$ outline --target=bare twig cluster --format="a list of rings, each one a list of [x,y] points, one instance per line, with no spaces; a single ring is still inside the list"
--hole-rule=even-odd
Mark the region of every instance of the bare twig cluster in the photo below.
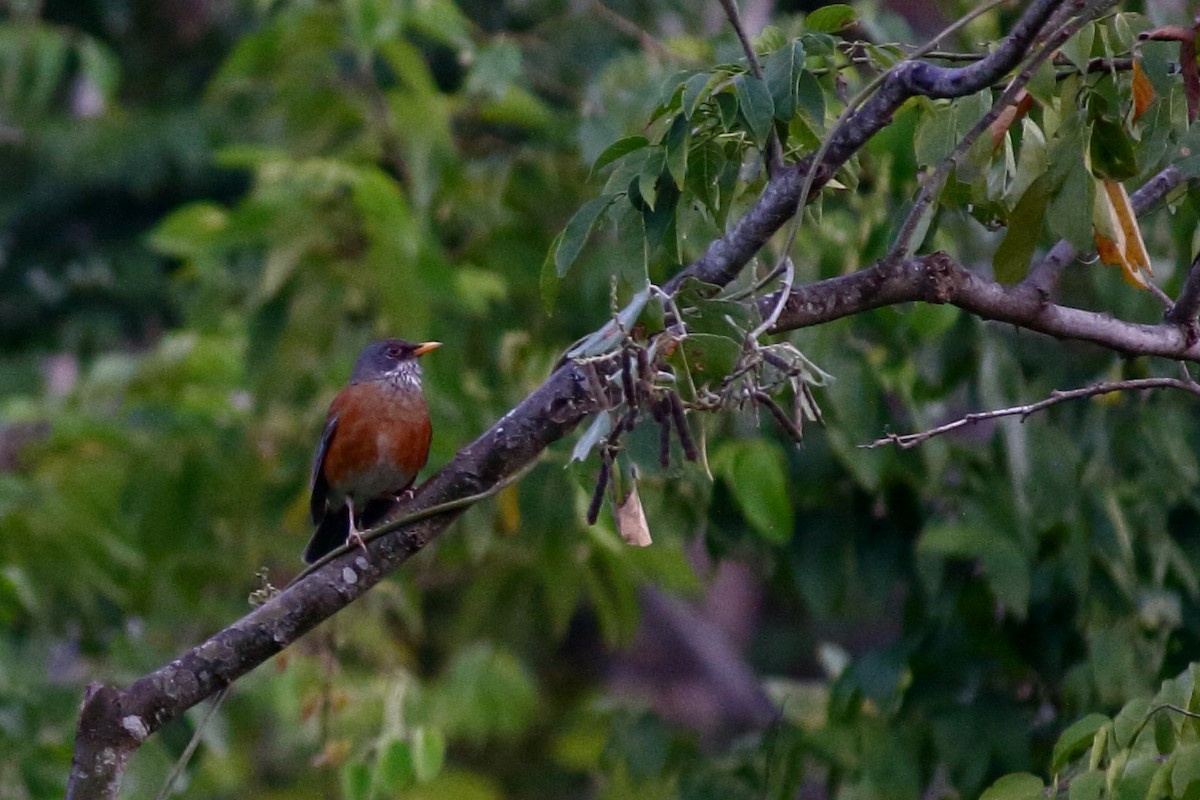
[[[597,442],[601,463],[587,515],[588,524],[595,524],[607,490],[612,489],[614,507],[618,505],[617,484],[613,477],[614,462],[622,447],[622,437],[633,429],[641,417],[648,413],[660,427],[660,463],[665,468],[669,466],[673,431],[676,435],[685,458],[690,461],[698,460],[698,451],[687,421],[684,401],[675,387],[676,375],[663,356],[677,344],[671,333],[664,333],[651,342],[640,342],[627,333],[621,348],[615,353],[589,359],[576,359],[586,378],[589,389],[598,406],[607,412],[610,430]]]

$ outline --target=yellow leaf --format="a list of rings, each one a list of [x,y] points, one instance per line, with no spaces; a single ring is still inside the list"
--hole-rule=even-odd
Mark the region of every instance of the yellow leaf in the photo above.
[[[1150,260],[1143,241],[1137,221],[1124,186],[1118,182],[1104,180],[1100,182],[1104,191],[1096,193],[1096,207],[1093,214],[1094,232],[1098,255],[1104,264],[1121,267],[1123,276],[1127,282],[1140,288],[1147,288],[1148,284],[1142,273],[1151,274]]]
[[[516,532],[520,526],[520,518],[519,495],[518,487],[514,485],[503,489],[496,497],[497,515],[494,523],[501,534],[510,535]]]
[[[1134,60],[1132,70],[1132,90],[1134,107],[1133,120],[1137,121],[1146,111],[1155,97],[1155,91],[1151,83],[1142,69],[1139,60]]]
[[[1145,270],[1147,274],[1152,275],[1150,259],[1142,237],[1135,213],[1123,184],[1112,181],[1105,181],[1105,189],[1111,200],[1126,240],[1125,253],[1128,262]]]

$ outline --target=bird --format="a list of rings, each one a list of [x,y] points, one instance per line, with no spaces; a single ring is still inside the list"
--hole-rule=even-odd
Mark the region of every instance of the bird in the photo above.
[[[365,547],[360,533],[379,521],[398,497],[408,490],[427,460],[432,436],[430,416],[422,390],[422,371],[417,359],[442,345],[435,341],[415,343],[393,338],[373,342],[364,348],[354,366],[348,385],[338,393],[330,405],[313,461],[310,480],[310,516],[316,528],[303,554],[304,561],[310,565],[352,539]]]

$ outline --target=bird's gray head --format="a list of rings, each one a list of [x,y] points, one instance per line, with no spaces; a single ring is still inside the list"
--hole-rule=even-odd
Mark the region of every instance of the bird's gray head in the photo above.
[[[351,384],[377,380],[390,380],[402,383],[420,384],[421,371],[418,361],[419,357],[439,347],[441,342],[411,343],[401,339],[385,339],[373,343],[364,348],[355,365],[351,377]]]

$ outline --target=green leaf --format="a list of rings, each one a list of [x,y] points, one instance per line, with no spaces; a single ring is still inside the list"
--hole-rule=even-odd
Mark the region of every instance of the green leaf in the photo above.
[[[59,87],[67,68],[69,53],[67,32],[48,26],[19,26],[19,45],[9,50],[6,67],[5,94],[11,96],[18,85],[23,92],[12,99],[20,98],[29,110],[40,112],[49,104],[55,91]],[[10,60],[24,56],[25,63],[18,66]],[[14,80],[18,75],[21,79],[19,83]]]
[[[1027,87],[1029,93],[1043,104],[1047,104],[1058,98],[1058,91],[1055,68],[1052,59],[1045,59],[1034,72]]]
[[[737,120],[739,107],[738,99],[734,94],[727,91],[722,91],[714,96],[717,106],[723,129],[727,131],[732,131]]]
[[[1042,794],[1044,787],[1042,780],[1036,776],[1028,773],[1017,773],[1006,775],[995,782],[980,796],[980,800],[1042,800]]]
[[[1181,748],[1175,752],[1171,778],[1171,787],[1174,798],[1193,798],[1200,797],[1200,745],[1193,744]]]
[[[709,93],[713,85],[723,77],[719,73],[701,72],[690,77],[684,85],[681,101],[682,112],[690,120],[697,108]]]
[[[1160,764],[1156,755],[1144,755],[1130,758],[1125,767],[1113,783],[1111,796],[1116,800],[1145,800],[1149,795],[1149,790],[1157,772],[1165,765]]]
[[[538,687],[526,666],[514,654],[487,644],[474,644],[459,648],[445,674],[431,693],[431,713],[446,734],[477,742],[493,737],[513,737],[526,730],[533,719],[539,703]],[[414,767],[418,757],[414,743]]]
[[[718,181],[719,200],[718,205],[719,210],[716,222],[721,228],[725,225],[732,206],[732,202],[737,190],[741,164],[740,151],[734,150],[732,158],[727,149],[725,166]]]
[[[343,797],[347,800],[369,800],[371,789],[372,775],[369,766],[361,761],[356,760],[343,765],[340,774]]]
[[[761,53],[772,53],[781,49],[786,45],[787,39],[786,35],[782,29],[775,25],[767,25],[762,30],[758,36],[753,40],[752,45],[755,51]]]
[[[1027,611],[1031,585],[1030,569],[1026,557],[1015,544],[1001,533],[988,531],[968,525],[942,524],[928,527],[922,533],[917,543],[917,554],[944,558],[956,558],[977,559],[997,600],[1019,618],[1023,618]]]
[[[732,369],[740,353],[740,345],[728,336],[703,333],[694,333],[689,335],[685,344],[678,348],[670,360],[682,359],[686,360],[686,369],[690,370],[697,385],[721,382]]]
[[[506,125],[531,131],[550,131],[556,123],[555,114],[536,94],[521,86],[513,84],[500,97],[493,99],[485,99],[477,108],[481,120],[499,125]]]
[[[653,211],[657,203],[660,188],[659,181],[665,167],[665,149],[661,147],[655,147],[643,164],[640,172],[636,180],[637,195],[645,205],[647,210]]]
[[[807,31],[801,35],[801,39],[804,44],[806,51],[810,56],[825,57],[833,55],[836,51],[837,40],[833,36],[828,33]]]
[[[467,50],[471,48],[470,21],[452,0],[422,0],[408,19],[412,27],[426,34],[431,38],[453,48]]]
[[[555,249],[554,263],[557,277],[562,278],[581,252],[582,248],[603,212],[610,206],[619,195],[609,194],[594,198],[581,206],[568,222]]]
[[[1015,173],[1009,190],[1012,197],[1021,197],[1036,178],[1045,173],[1048,165],[1048,150],[1043,132],[1032,120],[1027,118],[1022,121],[1022,140]]]
[[[1068,240],[1079,252],[1087,252],[1094,247],[1092,219],[1089,213],[1080,213],[1080,209],[1093,209],[1095,200],[1094,196],[1096,184],[1080,155],[1068,161],[1070,165],[1062,186],[1051,201],[1047,217],[1051,232],[1056,236]]]
[[[1192,124],[1188,130],[1180,139],[1178,149],[1173,163],[1187,179],[1200,177],[1200,121]]]
[[[1100,800],[1107,782],[1107,776],[1105,772],[1098,770],[1092,770],[1074,776],[1069,787],[1068,800]]]
[[[1138,174],[1137,159],[1130,139],[1121,123],[1106,116],[1100,116],[1094,120],[1089,147],[1089,151],[1093,173],[1098,177],[1115,181],[1123,181],[1134,177]]]
[[[767,58],[763,71],[766,84],[772,97],[775,118],[785,122],[794,115],[797,103],[798,83],[804,64],[805,52],[801,40],[796,40],[786,44]]]
[[[804,27],[806,31],[814,33],[835,33],[858,22],[857,14],[851,6],[844,4],[832,4],[818,9],[807,15],[804,20]]]
[[[663,83],[661,89],[661,100],[655,109],[651,112],[650,121],[653,122],[682,109],[682,95],[686,80],[690,75],[690,70],[682,70],[672,74]]]
[[[1090,22],[1082,28],[1061,47],[1060,51],[1076,68],[1080,73],[1086,73],[1091,55],[1092,47],[1095,35],[1096,27],[1095,22]]]
[[[604,167],[630,153],[649,146],[649,141],[646,137],[638,135],[623,138],[614,142],[603,150],[596,159],[590,171],[589,178]]]
[[[755,143],[760,147],[764,145],[773,123],[774,109],[771,94],[764,81],[749,75],[739,75],[734,80],[735,93],[740,112]]]
[[[808,70],[803,70],[800,75],[797,88],[797,101],[799,109],[804,112],[808,119],[820,129],[824,128],[826,113],[826,105],[824,91],[817,76]]]
[[[229,212],[223,207],[215,203],[201,201],[182,206],[165,217],[151,232],[149,242],[154,249],[161,253],[179,258],[194,258],[213,254],[213,249],[229,226]]]
[[[779,446],[765,438],[728,443],[712,459],[712,468],[724,478],[742,514],[762,538],[773,544],[784,544],[791,538],[793,531],[791,502],[787,489],[787,474],[785,458]]]
[[[679,114],[675,118],[671,126],[665,135],[663,142],[666,152],[666,166],[677,187],[682,188],[686,177],[687,168],[688,146],[690,124],[686,116]]]
[[[572,451],[569,462],[584,461],[596,446],[611,430],[611,418],[608,413],[599,413],[593,419],[590,425],[577,441]]]
[[[412,760],[414,772],[418,782],[426,782],[437,776],[442,770],[445,759],[446,742],[444,734],[439,729],[422,726],[417,728],[413,731],[412,742]]]
[[[464,87],[467,93],[477,95],[486,95],[496,99],[502,97],[508,89],[521,75],[523,58],[520,48],[513,41],[506,39],[495,40],[479,50],[474,56]]]
[[[75,49],[80,63],[80,74],[107,100],[111,100],[119,83],[121,67],[120,60],[107,46],[90,36],[82,36]]]
[[[1112,722],[1105,715],[1093,713],[1077,721],[1068,727],[1059,737],[1054,747],[1050,769],[1051,773],[1057,773],[1070,761],[1090,747],[1098,730]]]
[[[1041,232],[1046,209],[1054,186],[1052,175],[1042,175],[1033,182],[1023,195],[1010,215],[1005,236],[993,256],[993,271],[996,281],[1010,286],[1023,279],[1028,271],[1033,253]]]
[[[1134,736],[1144,730],[1144,724],[1151,707],[1150,698],[1140,697],[1126,703],[1113,719],[1113,731],[1117,746],[1124,749],[1132,747]]]
[[[412,747],[406,740],[394,739],[387,743],[382,749],[378,758],[375,770],[376,781],[380,789],[390,794],[397,794],[411,786],[415,778]]]
[[[714,212],[719,205],[719,181],[725,166],[726,158],[720,145],[711,140],[704,139],[694,145],[689,156],[689,167],[686,178],[687,186],[700,202]]]
[[[553,312],[558,290],[559,278],[555,266],[556,255],[563,238],[563,232],[559,232],[552,241],[542,265],[539,283],[539,289],[540,297],[544,310],[549,314]]]
[[[938,102],[927,106],[922,104],[923,111],[919,116],[914,139],[914,150],[918,166],[929,166],[938,164],[946,158],[955,146],[955,117],[951,105]]]
[[[566,358],[585,358],[610,352],[617,348],[623,340],[622,329],[626,331],[631,329],[641,314],[650,296],[650,288],[646,287],[633,295],[617,316],[617,321],[611,320],[603,326],[585,337],[568,351]]]

